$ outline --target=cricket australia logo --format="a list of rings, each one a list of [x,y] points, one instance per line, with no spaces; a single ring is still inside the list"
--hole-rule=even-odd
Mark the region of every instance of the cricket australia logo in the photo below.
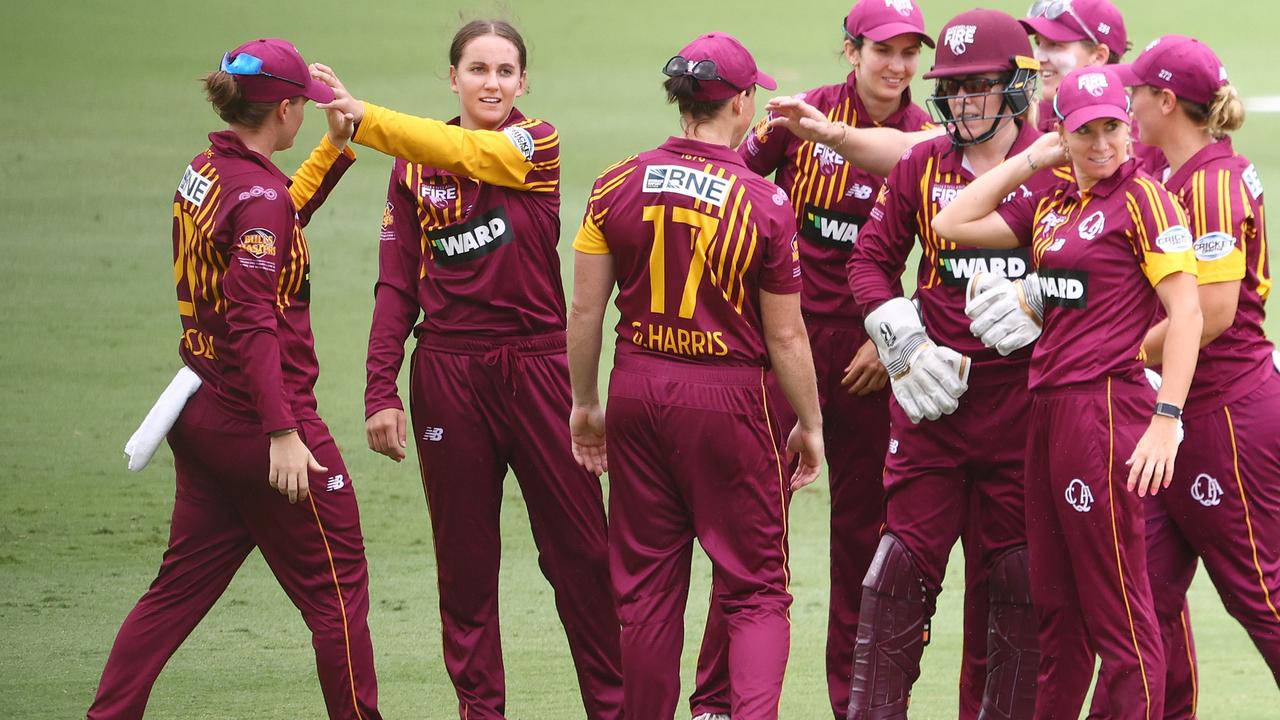
[[[908,17],[912,14],[913,8],[912,0],[884,0],[885,7],[891,8],[904,17]]]
[[[1094,497],[1089,487],[1082,480],[1077,478],[1072,480],[1066,489],[1064,493],[1067,503],[1077,511],[1082,513],[1090,511],[1094,502]]]
[[[1191,486],[1190,491],[1191,497],[1205,507],[1211,507],[1219,505],[1224,494],[1222,487],[1216,479],[1205,473],[1201,473],[1196,477]]]
[[[1078,76],[1078,89],[1086,91],[1093,97],[1101,97],[1105,91],[1109,87],[1106,75],[1102,73],[1086,73]]]
[[[947,28],[944,38],[944,42],[955,55],[963,55],[967,50],[969,45],[975,41],[976,25],[956,25],[951,27]]]

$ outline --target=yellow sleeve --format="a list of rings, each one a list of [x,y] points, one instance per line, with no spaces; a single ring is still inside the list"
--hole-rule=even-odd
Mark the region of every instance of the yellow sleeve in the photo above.
[[[1246,274],[1246,258],[1236,239],[1225,233],[1213,232],[1199,237],[1194,244],[1198,270],[1198,284],[1202,285],[1243,280]]]
[[[1143,254],[1142,268],[1153,288],[1169,275],[1179,272],[1183,272],[1196,276],[1198,272],[1196,256],[1193,248],[1189,231],[1182,225],[1171,225],[1156,238],[1156,249],[1144,248]]]
[[[573,242],[574,249],[583,253],[599,255],[611,253],[603,233],[589,213],[588,212]]]
[[[483,130],[468,130],[433,119],[416,117],[366,103],[364,116],[358,127],[353,141],[392,156],[467,176],[494,185],[526,190],[526,178],[532,168],[529,161],[504,132]]]
[[[302,209],[320,188],[324,179],[336,160],[344,155],[354,160],[356,154],[349,146],[340,151],[330,142],[327,133],[294,174],[289,190],[295,209]]]

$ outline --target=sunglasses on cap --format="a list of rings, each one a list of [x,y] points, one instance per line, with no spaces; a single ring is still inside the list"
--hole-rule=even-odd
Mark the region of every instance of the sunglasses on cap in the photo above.
[[[1056,20],[1065,14],[1073,18],[1094,44],[1100,44],[1099,40],[1089,27],[1072,8],[1072,0],[1035,0],[1027,12],[1027,18],[1045,17],[1050,20]]]
[[[962,91],[967,95],[980,95],[990,93],[992,89],[998,86],[1007,84],[1010,79],[1006,76],[992,78],[981,76],[971,76],[952,78],[948,77],[938,78],[936,86],[936,92],[938,96],[957,96]]]
[[[669,77],[689,76],[701,82],[710,81],[719,81],[739,91],[744,91],[742,88],[720,76],[715,61],[708,59],[692,62],[681,56],[677,55],[672,57],[663,68],[663,73]]]
[[[301,88],[307,88],[304,83],[291,79],[269,73],[262,70],[263,61],[259,58],[248,53],[240,53],[233,60],[229,53],[225,53],[220,66],[221,71],[234,75],[247,76],[261,76],[285,82]]]

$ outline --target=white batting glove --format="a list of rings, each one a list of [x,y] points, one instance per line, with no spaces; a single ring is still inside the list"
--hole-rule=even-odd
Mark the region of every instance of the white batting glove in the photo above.
[[[1279,373],[1280,371],[1280,349],[1276,350],[1273,350],[1273,363]]]
[[[966,291],[965,313],[971,320],[971,332],[987,346],[996,349],[1003,357],[1035,341],[1040,336],[1043,314],[1043,299],[1037,275],[1033,273],[1015,281],[988,273],[979,273],[970,279]]]
[[[969,358],[945,347],[934,344],[925,331],[916,308],[909,299],[899,297],[885,303],[865,317],[865,328],[875,344],[880,358],[889,373],[894,396],[911,421],[916,424],[922,419],[935,420],[958,409],[958,398],[966,391],[970,364]]]

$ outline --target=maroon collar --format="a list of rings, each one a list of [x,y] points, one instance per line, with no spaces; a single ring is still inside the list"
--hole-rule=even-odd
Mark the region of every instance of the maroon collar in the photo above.
[[[1172,174],[1166,183],[1167,187],[1175,190],[1182,187],[1187,181],[1192,173],[1214,161],[1227,158],[1233,157],[1235,152],[1230,138],[1222,138],[1221,140],[1209,144],[1195,153],[1177,172]]]
[[[210,133],[208,136],[212,150],[219,155],[241,158],[257,164],[277,178],[287,186],[291,184],[291,179],[281,171],[266,157],[248,147],[233,130],[229,130]]]
[[[526,118],[514,105],[508,116],[497,129],[501,130],[507,127],[526,120]],[[450,125],[460,126],[460,116],[456,116],[446,123]]]
[[[737,152],[726,146],[691,139],[672,136],[658,148],[672,153],[698,156],[717,161],[718,163],[746,168]]]
[[[1025,122],[1018,122],[1018,133],[1006,155],[1006,159],[1014,156],[1026,149],[1039,137],[1043,134],[1029,123]],[[969,173],[963,167],[963,149],[952,146],[942,156],[939,161],[939,169],[944,172],[959,174]]]
[[[847,77],[845,85],[846,90],[851,98],[856,114],[858,127],[899,127],[903,121],[906,114],[912,106],[912,100],[911,91],[909,87],[902,93],[900,103],[897,109],[883,120],[878,122],[873,120],[860,95],[857,90],[856,71],[851,71]]]

